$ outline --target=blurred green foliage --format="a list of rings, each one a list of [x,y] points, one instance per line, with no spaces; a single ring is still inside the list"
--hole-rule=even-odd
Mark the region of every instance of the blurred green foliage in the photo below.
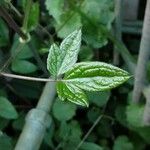
[[[47,0],[38,2],[40,1],[33,2],[32,8],[29,16],[28,31],[30,31],[32,48],[28,43],[23,44],[19,42],[19,37],[8,25],[4,19],[0,18],[0,68],[5,64],[5,66],[2,71],[6,71],[10,73],[38,77],[43,77],[48,78],[49,76],[46,71],[46,60],[49,48],[53,41],[57,41],[59,42],[70,33],[76,29],[82,27],[83,35],[82,45],[78,61],[88,61],[92,60],[103,61],[110,63],[113,63],[112,50],[112,43],[108,41],[108,37],[102,33],[101,25],[105,26],[108,31],[112,31],[112,24],[115,18],[114,7],[114,0]],[[48,149],[53,150],[56,148],[62,150],[73,150],[82,142],[84,143],[77,149],[82,150],[142,150],[149,149],[150,141],[150,127],[142,125],[143,105],[139,106],[131,105],[131,91],[133,84],[131,81],[112,91],[100,92],[87,92],[90,104],[88,109],[83,108],[70,103],[59,101],[57,97],[53,104],[50,114],[52,117],[52,122],[51,126],[46,132],[44,140],[40,150],[44,150]],[[0,80],[0,150],[12,150],[18,138],[24,123],[26,113],[36,105],[42,91],[44,84],[39,82],[23,81],[15,79],[3,78],[1,75]],[[26,0],[11,1],[14,6],[24,17],[25,11]],[[7,7],[7,10],[14,19],[19,26],[22,26],[23,21],[23,17],[19,18],[11,7]],[[102,117],[85,141],[82,140],[92,126],[101,115]],[[121,59],[120,67],[127,66]],[[0,5],[5,4],[5,1],[0,0]],[[148,65],[148,78],[150,77],[149,72],[150,68]],[[125,35],[126,41],[129,40]],[[134,57],[135,53],[131,52]],[[7,61],[10,62],[6,65]],[[131,41],[127,43],[133,43]]]

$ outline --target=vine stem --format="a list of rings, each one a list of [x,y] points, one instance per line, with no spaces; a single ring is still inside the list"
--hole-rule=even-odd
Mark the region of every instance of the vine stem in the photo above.
[[[43,82],[56,82],[56,80],[44,78],[38,78],[34,77],[24,76],[14,74],[4,73],[6,72],[1,72],[0,75],[6,77],[17,79],[26,80],[32,81]]]

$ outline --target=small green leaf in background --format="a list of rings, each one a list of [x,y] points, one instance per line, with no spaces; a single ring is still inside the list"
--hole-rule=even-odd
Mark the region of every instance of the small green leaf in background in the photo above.
[[[6,135],[2,134],[2,136],[0,133],[0,150],[12,150],[13,149],[12,140],[11,138]]]
[[[126,110],[126,114],[128,123],[134,127],[142,127],[143,125],[143,118],[142,120],[144,111],[144,106],[141,105],[140,107],[140,105],[132,104],[128,106],[127,106]]]
[[[70,103],[66,103],[62,101],[61,101],[58,99],[56,99],[54,103],[53,108],[52,107],[54,117],[60,121],[65,121],[69,120],[75,115],[76,111],[76,106],[74,104]]]
[[[96,119],[100,116],[101,112],[101,110],[100,109],[96,107],[91,107],[93,108],[88,109],[87,116],[89,121],[93,123],[94,123]]]
[[[78,122],[74,120],[72,120],[72,121],[68,123],[66,122],[61,122],[61,125],[58,131],[58,136],[57,140],[60,141],[62,141],[63,145],[63,148],[66,150],[71,150],[75,148],[79,143],[81,141],[82,131]]]
[[[7,119],[16,119],[18,116],[18,114],[14,107],[7,98],[1,96],[0,99],[0,116]]]
[[[125,71],[117,67],[113,66],[112,65],[100,62],[80,62],[82,63],[78,63],[68,71],[65,75],[64,79],[66,80],[65,82],[74,84],[76,86],[84,90],[89,91],[102,91],[114,88],[118,86],[126,81],[130,78],[129,74]]]
[[[3,130],[8,124],[9,122],[10,121],[4,118],[0,117],[0,130]]]
[[[82,61],[91,61],[94,56],[93,52],[91,48],[86,46],[82,46],[80,51],[79,54],[79,60]]]
[[[68,84],[64,82],[58,82],[57,85],[57,91],[58,95],[61,100],[67,100],[79,105],[84,106],[88,106],[87,97],[83,90],[77,87],[73,84]]]
[[[69,34],[73,32],[75,30],[81,27],[82,26],[81,19],[80,15],[79,14],[74,12],[71,10],[69,11],[68,11],[62,14],[61,18],[61,22],[59,24],[55,24],[56,31],[57,29],[58,31],[58,33],[57,33],[60,38],[64,38]],[[60,29],[61,27],[61,30],[58,29]],[[64,24],[65,22],[65,26]]]
[[[108,101],[110,96],[110,91],[104,91],[102,92],[89,92],[87,93],[89,101],[100,107],[104,106]]]
[[[28,30],[30,31],[34,30],[37,26],[39,21],[39,14],[40,12],[39,7],[39,3],[38,2],[34,2],[33,4],[32,2],[32,5],[29,16],[28,23]]]
[[[113,150],[134,150],[134,146],[133,145],[129,140],[127,136],[121,136],[117,137],[117,138],[114,143]]]
[[[4,21],[0,18],[0,47],[5,46],[8,44],[9,40],[9,31]]]
[[[95,28],[90,24],[88,23],[90,22],[85,21],[83,28],[83,40],[89,45],[95,48],[100,48],[106,45],[108,42],[106,35],[103,34],[100,28],[96,28],[95,26]]]
[[[17,60],[13,60],[12,65],[11,67],[13,71],[18,73],[25,74],[33,73],[33,72],[37,71],[37,66],[32,63],[31,62],[26,60],[22,60],[16,59]]]
[[[0,3],[0,5],[4,5],[5,4],[5,0],[1,0]]]
[[[98,24],[104,25],[108,31],[109,30],[111,29],[111,25],[115,17],[114,10],[114,1],[110,0],[85,0],[84,3],[84,7],[82,7],[82,10],[84,14],[85,15],[81,14],[81,15],[83,19],[83,32],[84,38],[83,38],[85,42],[95,48],[99,48],[107,44],[108,42],[106,35],[104,35],[101,28]],[[89,19],[84,19],[87,17]],[[95,25],[93,28],[93,24]]]
[[[49,15],[52,15],[55,21],[54,25],[56,30],[57,31],[58,31],[57,35],[61,38],[64,38],[69,34],[78,28],[82,27],[81,18],[79,14],[74,12],[71,7],[71,10],[69,7],[65,7],[65,5],[67,2],[63,0],[46,0],[45,4],[47,9],[49,13]],[[61,30],[58,29],[62,28],[61,29]]]
[[[59,49],[56,44],[53,44],[51,48],[50,49],[47,61],[47,67],[50,72],[53,76],[57,76],[62,74],[66,72],[76,63],[78,54],[79,52],[81,41],[81,30],[76,30],[65,38],[62,42]],[[53,63],[51,62],[54,61]],[[56,73],[58,74],[53,74]]]
[[[109,138],[112,137],[113,133],[112,126],[112,122],[109,120],[105,118],[102,119],[104,120],[100,122],[98,127],[97,132],[101,137]]]
[[[21,131],[25,122],[25,114],[24,113],[20,113],[18,118],[15,120],[14,120],[12,125],[14,129],[19,130]]]
[[[61,15],[64,13],[63,8],[64,4],[64,0],[46,0],[45,3],[47,9],[49,13],[49,15],[52,15],[55,19],[58,24],[59,24],[61,19]]]
[[[84,142],[81,146],[79,150],[104,150],[102,147],[94,143],[88,142]]]
[[[51,149],[55,149],[54,148],[53,140],[52,139],[56,131],[55,130],[55,125],[53,121],[54,120],[50,120],[52,121],[50,126],[46,131],[44,139],[44,141]]]
[[[118,105],[115,111],[115,116],[118,122],[125,127],[129,126],[128,125],[128,123],[126,117],[126,106],[122,105]]]
[[[23,47],[22,45],[20,50],[20,44],[19,40],[18,35],[15,35],[14,37],[14,41],[12,46],[11,49],[11,56],[14,57],[15,55],[15,59],[25,59],[33,57],[33,53],[27,44],[24,44]]]

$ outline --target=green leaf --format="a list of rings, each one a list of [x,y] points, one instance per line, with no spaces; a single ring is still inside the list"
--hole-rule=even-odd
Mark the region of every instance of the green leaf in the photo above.
[[[60,23],[62,13],[63,14],[64,13],[63,8],[64,4],[64,0],[46,0],[45,3],[47,9],[49,13],[49,15],[52,15],[55,19],[57,23]]]
[[[69,120],[75,115],[76,111],[76,106],[74,104],[70,103],[66,103],[62,101],[61,101],[58,99],[56,99],[53,105],[53,108],[52,109],[54,117],[60,121],[65,121]]]
[[[15,55],[15,59],[25,59],[33,57],[33,54],[31,50],[27,44],[25,44],[21,46],[20,47],[21,42],[20,44],[19,39],[17,35],[14,37],[14,41],[13,44],[11,48],[11,56],[14,57]]]
[[[70,125],[66,122],[62,121],[64,122],[61,122],[58,132],[58,141],[66,141],[70,138],[68,138],[70,133]]]
[[[0,5],[5,5],[6,1],[5,3],[5,0],[1,0],[0,3]]]
[[[17,112],[14,107],[10,102],[11,101],[7,100],[8,99],[4,97],[0,97],[0,116],[7,119],[16,119],[18,116]]]
[[[118,105],[115,111],[115,115],[116,119],[119,123],[125,127],[128,127],[128,123],[126,117],[126,106],[122,105]]]
[[[80,150],[102,150],[104,149],[100,146],[94,143],[89,142],[85,142],[81,145]]]
[[[77,121],[73,120],[70,122],[61,122],[60,129],[59,127],[57,141],[60,142],[58,141],[62,141],[63,144],[62,145],[63,149],[67,150],[71,150],[75,148],[79,143],[81,141],[82,131],[80,127],[80,125]]]
[[[36,3],[32,3],[32,5],[29,16],[28,23],[28,30],[31,31],[35,29],[37,27],[39,19],[39,10],[40,12],[39,7],[39,2],[34,2]]]
[[[12,140],[11,138],[6,135],[2,134],[2,136],[0,133],[0,149],[3,150],[12,150],[13,149]]]
[[[113,150],[134,150],[134,148],[133,144],[129,141],[128,137],[124,136],[119,136],[115,141],[113,148]]]
[[[12,125],[14,129],[19,130],[21,131],[25,123],[25,114],[21,112],[19,115],[19,117],[15,120],[14,120]]]
[[[53,137],[55,132],[56,132],[55,129],[55,125],[52,119],[50,123],[51,124],[49,128],[47,129],[45,134],[44,141],[51,149],[54,149]]]
[[[63,52],[61,52],[62,56],[61,65],[59,69],[58,75],[62,74],[66,72],[76,63],[78,54],[80,49],[81,39],[81,30],[75,30],[75,31],[66,37],[62,42],[60,46],[60,50]]]
[[[82,26],[81,19],[80,15],[79,14],[74,12],[71,10],[68,11],[61,15],[61,22],[59,24],[55,24],[55,27],[58,32],[59,33],[57,33],[60,38],[64,38],[69,34],[73,32],[75,30],[81,27]]]
[[[114,10],[114,1],[110,0],[85,0],[85,1],[84,5],[85,4],[83,8],[83,10],[91,19],[92,17],[93,22],[98,23],[105,24],[109,29],[111,25],[111,24],[113,21],[115,17]]]
[[[80,51],[79,54],[79,60],[82,61],[91,61],[94,56],[92,49],[86,46],[82,46]]]
[[[143,125],[143,120],[144,106],[140,105],[132,104],[128,106],[127,105],[126,111],[127,119],[128,123],[134,127],[142,127]]]
[[[137,132],[149,145],[150,143],[150,127],[148,126],[144,126],[146,127],[140,127],[132,129]]]
[[[9,36],[7,35],[9,35],[9,31],[4,21],[0,18],[0,47],[5,46],[8,44],[9,40]]]
[[[93,107],[89,109],[88,110],[87,115],[89,122],[90,122],[94,123],[97,118],[98,118],[101,113],[101,110],[99,108]]]
[[[47,61],[47,67],[50,72],[53,76],[57,76],[66,72],[76,63],[81,41],[81,30],[76,30],[65,38],[62,42],[60,46],[60,50],[56,44],[53,44],[50,49]]]
[[[106,45],[108,42],[106,35],[103,34],[99,26],[99,28],[94,27],[96,28],[94,28],[90,23],[86,21],[84,21],[83,30],[83,40],[89,45],[95,48],[100,48]]]
[[[12,62],[12,66],[11,67],[13,71],[19,73],[23,74],[27,74],[35,72],[37,70],[37,66],[30,62],[26,60],[19,60],[17,59]]]
[[[65,75],[64,79],[67,84],[72,84],[75,86],[84,90],[91,91],[102,91],[114,88],[118,86],[126,81],[130,78],[129,74],[125,71],[117,67],[113,66],[112,65],[100,62],[81,62],[83,63],[78,63],[68,71]]]
[[[84,106],[88,106],[87,98],[85,94],[82,90],[75,86],[75,85],[62,82],[58,82],[57,85],[57,89],[58,95],[61,100],[67,100],[72,102],[76,104],[78,104]]]
[[[2,130],[9,124],[9,120],[4,118],[0,117],[0,130]]]
[[[53,76],[56,78],[57,75],[60,67],[61,65],[62,56],[61,51],[57,45],[55,44],[53,44],[50,49],[49,52],[47,60],[47,68],[52,75]]]
[[[105,25],[106,29],[109,30],[111,29],[111,25],[115,17],[114,12],[114,8],[113,10],[114,5],[114,1],[110,0],[86,0],[84,1],[84,5],[82,8],[82,13],[80,13],[82,17],[83,23],[83,32],[84,38],[83,38],[85,42],[95,48],[99,48],[107,44],[108,41],[106,35],[104,35],[100,26],[98,24]],[[95,26],[92,25],[96,24],[95,25]]]
[[[111,138],[111,137],[113,133],[113,131],[112,126],[113,122],[105,118],[102,119],[104,120],[100,122],[98,126],[97,133],[99,136],[107,138]]]
[[[90,102],[91,102],[100,107],[104,106],[108,101],[110,96],[110,91],[105,91],[101,92],[88,92],[87,94],[89,98],[88,98]]]

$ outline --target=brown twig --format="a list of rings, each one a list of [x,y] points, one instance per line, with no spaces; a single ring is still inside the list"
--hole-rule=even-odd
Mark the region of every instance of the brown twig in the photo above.
[[[4,7],[0,6],[0,16],[3,17],[3,18],[14,31],[17,32],[20,37],[25,40],[27,39],[27,36],[20,28],[16,23],[14,20],[8,13]]]

